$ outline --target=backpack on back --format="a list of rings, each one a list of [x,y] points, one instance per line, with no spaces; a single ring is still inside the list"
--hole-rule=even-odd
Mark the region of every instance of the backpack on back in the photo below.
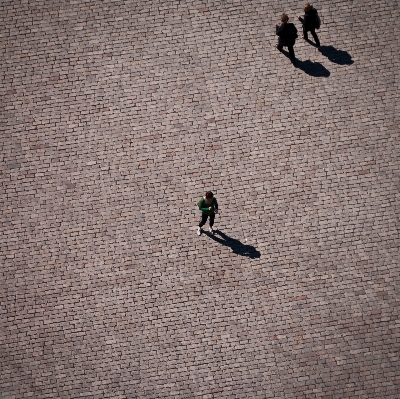
[[[289,27],[288,31],[287,38],[289,42],[293,42],[293,44],[298,37],[297,30],[297,29],[294,24],[290,24]]]
[[[321,20],[319,15],[317,14],[319,13],[316,13],[315,24],[315,29],[320,29],[321,24]]]

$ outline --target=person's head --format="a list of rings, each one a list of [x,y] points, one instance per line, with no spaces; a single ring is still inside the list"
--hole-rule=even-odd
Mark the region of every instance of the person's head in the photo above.
[[[289,20],[289,18],[287,14],[285,13],[284,12],[281,16],[281,22],[284,23],[288,22]]]
[[[208,191],[207,193],[206,191],[205,198],[208,200],[212,199],[214,195],[213,194],[211,191]]]
[[[312,10],[313,8],[313,7],[310,3],[306,3],[305,5],[304,3],[304,12],[308,12]]]

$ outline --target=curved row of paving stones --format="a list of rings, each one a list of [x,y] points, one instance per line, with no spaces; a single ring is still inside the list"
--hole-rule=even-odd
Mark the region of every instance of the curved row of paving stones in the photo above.
[[[276,51],[273,25],[284,10],[292,17],[300,12],[301,4],[291,0],[285,3],[274,1],[38,1],[12,0],[0,4],[2,68],[1,73],[1,190],[0,391],[5,399],[22,398],[398,398],[400,369],[399,274],[399,154],[398,3],[394,1],[321,1],[315,4],[322,16],[321,53],[299,39],[295,49],[300,68],[294,69],[287,58]],[[207,188],[215,191],[223,212],[217,218],[217,236],[196,237],[197,201]]]

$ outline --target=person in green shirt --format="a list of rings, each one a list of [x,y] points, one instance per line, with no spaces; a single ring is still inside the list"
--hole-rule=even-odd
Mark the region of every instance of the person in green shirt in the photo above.
[[[216,199],[211,191],[205,193],[205,197],[201,199],[198,203],[198,207],[202,212],[202,217],[200,222],[198,226],[197,234],[200,236],[202,232],[202,228],[206,222],[209,216],[210,217],[209,224],[209,231],[211,234],[215,234],[212,228],[214,224],[215,215],[218,211],[218,204]]]

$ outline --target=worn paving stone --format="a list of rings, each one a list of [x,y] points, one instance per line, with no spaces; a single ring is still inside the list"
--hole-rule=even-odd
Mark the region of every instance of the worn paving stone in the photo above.
[[[54,1],[9,0],[0,2],[1,42],[1,184],[0,391],[4,399],[36,398],[204,398],[353,398],[396,399],[400,396],[399,241],[399,133],[399,5],[397,1],[323,0],[315,4],[322,17],[321,52],[299,38],[295,47],[299,67],[294,69],[286,57],[275,49],[274,25],[284,10],[292,17],[301,13],[301,3],[257,0],[235,1]],[[207,189],[215,191],[222,211],[216,221],[217,236],[196,236],[197,202]]]

